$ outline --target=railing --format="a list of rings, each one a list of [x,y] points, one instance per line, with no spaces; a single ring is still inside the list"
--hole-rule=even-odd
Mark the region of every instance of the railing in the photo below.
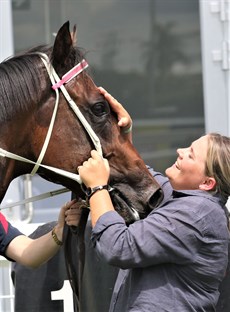
[[[0,277],[1,275],[0,284],[0,311],[5,312],[13,312],[14,310],[14,287],[11,278],[11,263],[3,257],[0,257]]]

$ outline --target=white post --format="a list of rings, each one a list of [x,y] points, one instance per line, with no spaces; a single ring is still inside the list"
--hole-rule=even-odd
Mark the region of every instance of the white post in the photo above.
[[[230,15],[229,11],[230,5],[230,0],[200,0],[200,17],[201,29],[203,70],[205,119],[206,132],[218,132],[224,135],[230,136]],[[227,203],[228,208],[230,212],[230,196]]]
[[[6,58],[10,56],[14,53],[13,38],[13,31],[12,10],[12,5],[11,0],[1,0],[0,3],[0,62],[4,60]]]
[[[230,53],[229,44],[230,40],[229,35],[229,0],[200,0],[200,19],[201,31],[202,53],[204,97],[205,119],[206,132],[219,132],[225,135],[230,135],[229,118],[230,101],[229,98],[229,82],[230,66],[229,57]]]

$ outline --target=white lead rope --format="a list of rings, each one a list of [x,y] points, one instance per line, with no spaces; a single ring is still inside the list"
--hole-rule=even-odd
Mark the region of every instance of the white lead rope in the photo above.
[[[66,171],[65,170],[41,164],[39,165],[44,168],[54,172],[60,175],[64,176],[77,182],[80,184],[82,183],[80,176],[77,174]],[[0,156],[2,157],[6,157],[17,160],[32,164],[36,164],[37,163],[28,159],[15,154],[7,151],[1,148],[0,149]]]
[[[70,190],[66,188],[63,188],[58,190],[45,193],[32,197],[16,202],[8,204],[5,205],[0,207],[0,210],[11,208],[20,205],[44,199],[49,197],[58,195],[62,193],[70,191]],[[44,168],[71,179],[81,184],[82,182],[79,175],[57,168],[41,164],[39,165]],[[30,160],[7,151],[1,148],[0,149],[0,157],[6,157],[17,160],[32,164],[36,164],[36,163]]]

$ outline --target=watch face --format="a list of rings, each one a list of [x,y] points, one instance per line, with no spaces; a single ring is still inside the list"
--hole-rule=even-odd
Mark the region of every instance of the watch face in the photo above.
[[[96,186],[92,188],[88,187],[88,188],[83,184],[81,184],[81,187],[83,191],[88,198],[89,199],[93,194],[99,190],[105,189],[109,191],[109,192],[114,190],[113,188],[106,184],[107,185],[102,185]]]

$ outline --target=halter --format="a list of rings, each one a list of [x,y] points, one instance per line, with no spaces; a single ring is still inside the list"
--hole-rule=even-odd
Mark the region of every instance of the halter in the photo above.
[[[79,184],[83,184],[82,183],[80,176],[76,174],[54,167],[41,164],[49,143],[53,128],[55,120],[59,102],[59,87],[67,101],[74,112],[82,124],[89,135],[98,153],[102,156],[102,150],[99,138],[95,133],[81,112],[76,104],[70,96],[64,85],[79,74],[88,67],[88,63],[84,60],[79,63],[68,72],[60,79],[55,70],[51,64],[47,55],[43,53],[37,52],[35,54],[39,55],[45,66],[52,84],[52,88],[56,94],[56,99],[53,114],[51,120],[43,146],[39,156],[36,162],[32,161],[0,148],[0,156],[9,158],[29,163],[34,164],[34,168],[31,172],[32,177],[36,173],[39,167],[47,169],[78,182]]]

